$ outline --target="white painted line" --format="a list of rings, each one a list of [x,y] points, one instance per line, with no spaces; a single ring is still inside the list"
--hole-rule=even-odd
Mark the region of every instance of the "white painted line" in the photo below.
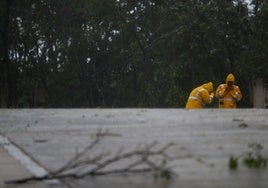
[[[0,134],[0,145],[2,145],[5,150],[25,167],[35,176],[37,177],[41,177],[47,174],[48,173],[44,168],[39,165],[34,161],[27,155],[17,147],[13,144],[4,136]],[[54,180],[45,180],[44,182],[48,183],[49,184],[60,184],[60,181],[56,179],[52,179]]]

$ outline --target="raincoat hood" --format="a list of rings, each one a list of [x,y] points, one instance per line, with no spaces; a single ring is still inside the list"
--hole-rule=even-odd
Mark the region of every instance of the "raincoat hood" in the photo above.
[[[209,93],[213,91],[213,83],[212,82],[208,82],[208,83],[202,85],[203,88],[207,89]]]
[[[233,74],[232,73],[228,74],[228,75],[226,79],[226,85],[228,81],[232,81],[234,83],[235,82],[235,78]]]

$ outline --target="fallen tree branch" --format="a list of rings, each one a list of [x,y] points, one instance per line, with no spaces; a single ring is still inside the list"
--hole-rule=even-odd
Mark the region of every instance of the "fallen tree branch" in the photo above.
[[[166,151],[175,144],[169,143],[165,145],[159,149],[153,149],[157,147],[157,142],[154,142],[140,149],[135,150],[127,152],[123,152],[123,150],[121,147],[116,154],[112,156],[107,153],[101,153],[95,156],[93,154],[89,155],[89,152],[93,150],[101,140],[104,137],[99,135],[106,135],[100,131],[101,132],[97,133],[95,139],[85,148],[80,152],[76,153],[76,155],[66,163],[62,167],[43,176],[39,177],[34,176],[25,178],[5,181],[6,184],[18,184],[25,183],[31,181],[37,181],[57,179],[72,178],[83,178],[86,176],[95,176],[112,174],[129,173],[155,172],[159,174],[164,174],[160,171],[170,172],[169,175],[170,177],[171,172],[166,166],[166,161],[171,161],[175,158],[169,157]],[[121,168],[115,168],[110,166],[117,164],[126,159],[130,161],[125,165]],[[169,177],[162,177],[165,178],[171,178]]]

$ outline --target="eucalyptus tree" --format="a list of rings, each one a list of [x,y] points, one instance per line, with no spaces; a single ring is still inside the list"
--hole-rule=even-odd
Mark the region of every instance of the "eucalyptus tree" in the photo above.
[[[243,69],[245,74],[248,78],[253,79],[257,77],[260,78],[268,78],[268,69],[266,61],[267,61],[268,53],[268,24],[267,18],[268,18],[268,0],[253,0],[251,6],[251,10],[250,15],[247,21],[249,24],[250,33],[249,40],[247,47],[244,52],[241,56],[240,61],[240,65]]]
[[[265,39],[265,6],[258,1],[253,1],[256,5],[254,10],[259,16],[250,16],[246,4],[242,1],[170,0],[163,1],[157,0],[92,0],[62,1],[58,0],[48,1],[21,0],[22,1],[4,1],[1,13],[1,37],[9,40],[2,40],[1,47],[5,53],[1,58],[1,82],[5,87],[1,91],[2,102],[9,95],[8,106],[33,107],[183,107],[187,98],[188,92],[194,87],[206,81],[214,81],[216,86],[225,76],[227,72],[232,71],[243,77],[246,69],[250,67],[255,70],[245,59],[257,58],[261,69],[263,58],[256,53],[251,57],[246,57],[249,48],[265,54],[265,49],[260,41]],[[255,43],[251,42],[255,36]]]

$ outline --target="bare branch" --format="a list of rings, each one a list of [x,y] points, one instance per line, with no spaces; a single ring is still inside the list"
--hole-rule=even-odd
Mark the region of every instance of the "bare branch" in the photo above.
[[[121,148],[112,156],[106,152],[101,153],[95,156],[88,156],[89,151],[92,151],[100,141],[106,134],[100,130],[99,130],[94,140],[86,147],[82,151],[78,153],[60,168],[44,176],[40,177],[34,177],[36,176],[20,179],[15,180],[11,180],[4,182],[7,184],[16,184],[25,183],[31,181],[36,181],[56,179],[71,178],[82,178],[86,176],[92,176],[112,174],[125,173],[137,173],[153,171],[156,172],[156,171],[167,170],[164,166],[166,163],[166,161],[171,161],[176,158],[169,157],[166,153],[168,149],[174,145],[173,143],[169,143],[165,145],[159,149],[156,148],[157,142],[152,143],[147,145],[141,149],[139,149],[127,152],[123,152],[123,148]],[[109,169],[108,167],[112,166],[125,159],[129,160],[128,164],[122,166],[122,168],[116,169],[113,168]]]
[[[82,162],[78,160],[82,157],[85,156],[87,152],[93,149],[100,141],[100,139],[104,136],[100,136],[103,135],[102,130],[98,130],[98,131],[93,141],[85,148],[80,152],[79,152],[71,159],[64,165],[59,169],[53,172],[50,172],[51,176],[54,176],[63,172],[72,168],[75,168],[80,162],[82,165]]]

